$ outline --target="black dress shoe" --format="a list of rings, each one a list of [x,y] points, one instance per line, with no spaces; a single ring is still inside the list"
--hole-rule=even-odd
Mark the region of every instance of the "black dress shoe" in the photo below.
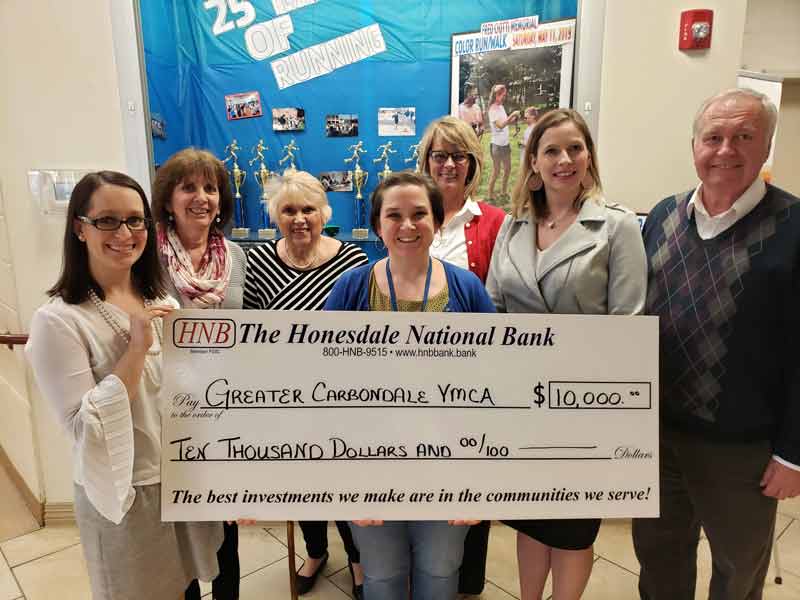
[[[352,585],[352,595],[355,600],[363,600],[363,584],[355,584],[355,578],[352,563],[348,561],[348,566],[351,577]]]
[[[313,575],[307,577],[296,573],[296,587],[298,595],[303,595],[311,591],[319,574],[323,571],[329,557],[329,553],[326,551]]]

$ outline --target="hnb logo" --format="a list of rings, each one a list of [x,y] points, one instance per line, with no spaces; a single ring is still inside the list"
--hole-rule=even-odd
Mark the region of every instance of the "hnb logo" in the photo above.
[[[195,319],[180,318],[173,321],[173,334],[174,346],[182,348],[232,348],[236,342],[236,329],[235,322],[230,319],[199,318]]]

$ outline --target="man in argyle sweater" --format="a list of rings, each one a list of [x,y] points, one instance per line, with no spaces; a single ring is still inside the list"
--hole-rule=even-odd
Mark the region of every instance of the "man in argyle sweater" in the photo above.
[[[697,543],[702,526],[713,554],[710,600],[760,600],[771,555],[777,500],[800,494],[800,199],[763,181],[759,175],[769,152],[778,110],[766,96],[750,90],[730,90],[706,100],[695,117],[692,145],[695,168],[701,182],[697,189],[662,200],[649,215],[643,231],[649,266],[647,314],[660,316],[660,368],[662,433],[660,450],[661,518],[634,520],[634,544],[641,567],[639,589],[642,600],[693,600],[695,596]]]

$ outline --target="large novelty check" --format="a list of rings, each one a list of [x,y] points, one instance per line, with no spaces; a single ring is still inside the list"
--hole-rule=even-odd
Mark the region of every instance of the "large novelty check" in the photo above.
[[[658,391],[657,320],[650,317],[339,312],[213,311],[186,310],[173,314],[164,323],[162,515],[165,520],[216,520],[244,517],[272,520],[517,518],[536,517],[650,517],[658,515]]]

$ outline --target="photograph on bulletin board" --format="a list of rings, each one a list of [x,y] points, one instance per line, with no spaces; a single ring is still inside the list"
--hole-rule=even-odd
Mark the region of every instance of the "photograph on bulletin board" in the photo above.
[[[378,136],[412,136],[416,135],[416,107],[381,107],[378,111]]]
[[[226,95],[225,97],[227,117],[228,120],[233,120],[250,118],[263,116],[260,95],[256,90],[251,92],[241,93]]]
[[[329,171],[319,173],[319,178],[326,192],[352,192],[353,188],[352,173],[349,171]]]
[[[291,107],[285,108],[272,108],[272,117],[273,131],[300,131],[305,130],[306,122],[305,111],[303,108]]]
[[[359,119],[357,114],[328,114],[325,119],[325,135],[328,137],[351,137],[358,136],[359,126]]]
[[[512,186],[517,174],[525,143],[537,118],[549,109],[570,106],[575,32],[575,19],[539,23],[534,16],[489,24],[495,27],[475,32],[454,34],[452,38],[450,113],[468,122],[478,135],[484,150],[484,172],[477,196],[510,212]]]

